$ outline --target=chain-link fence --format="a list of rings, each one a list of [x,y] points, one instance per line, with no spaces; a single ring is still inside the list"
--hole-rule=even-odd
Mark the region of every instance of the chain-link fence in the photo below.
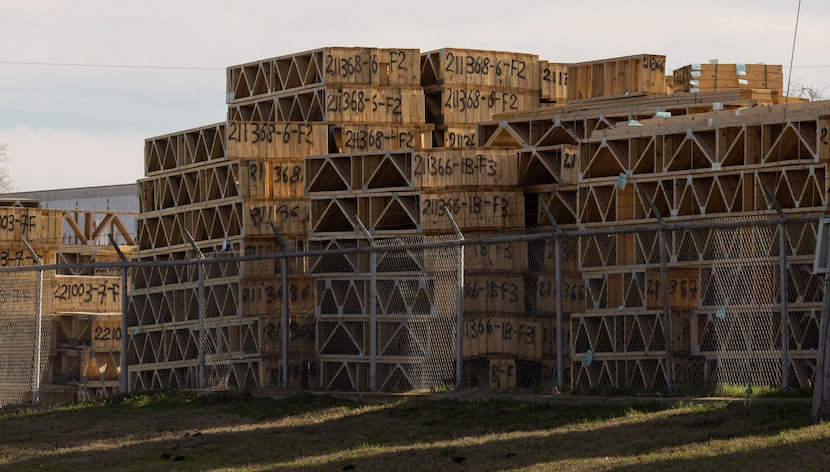
[[[824,279],[812,273],[818,216],[800,216],[673,223],[608,228],[540,227],[528,231],[427,236],[374,237],[367,233],[296,241],[229,241],[211,248],[185,244],[176,251],[142,254],[128,262],[0,267],[0,404],[102,396],[124,389],[262,389],[371,392],[468,390],[550,392],[718,393],[726,386],[810,387],[814,375]]]
[[[441,238],[406,238],[314,241],[310,247],[370,250],[366,252],[342,253],[335,251],[310,257],[309,264],[314,290],[314,318],[317,332],[314,356],[320,360],[320,387],[326,390],[367,391],[409,391],[435,388],[440,385],[452,385],[454,376],[456,307],[455,301],[458,260],[452,247],[425,248],[417,247],[431,241],[440,242]],[[403,245],[412,247],[407,250],[394,250]]]
[[[43,322],[41,308],[42,282],[42,273],[34,271],[2,274],[3,280],[0,291],[0,405],[30,401],[37,401],[41,379],[48,377],[47,367],[50,356],[54,354],[52,339],[53,333],[51,322]]]

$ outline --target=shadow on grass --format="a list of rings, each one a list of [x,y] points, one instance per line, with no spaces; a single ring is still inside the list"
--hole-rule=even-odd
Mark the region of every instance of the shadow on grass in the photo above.
[[[697,455],[693,457],[673,457],[646,463],[633,464],[614,468],[615,471],[649,471],[694,470],[709,471],[718,470],[787,470],[810,471],[826,471],[830,462],[830,441],[826,437],[822,439],[803,440],[794,444],[788,443],[780,443],[773,446],[752,447],[746,450],[721,452],[716,455]]]
[[[556,464],[559,470],[580,462],[602,469],[605,458],[643,456],[719,440],[727,441],[749,437],[776,437],[786,430],[808,426],[811,406],[803,402],[770,402],[752,407],[747,417],[741,404],[678,408],[664,403],[601,404],[494,400],[474,402],[447,400],[411,399],[375,405],[310,395],[293,396],[280,400],[220,395],[194,398],[112,403],[94,408],[59,411],[55,418],[46,413],[29,418],[14,416],[0,419],[0,428],[16,432],[14,421],[29,421],[32,431],[52,423],[64,424],[46,443],[12,433],[6,445],[43,449],[41,453],[12,462],[15,469],[76,470],[80,467],[125,470],[197,470],[216,468],[307,470],[340,470],[351,465],[356,470],[453,470],[458,467],[476,470],[500,470]],[[647,463],[653,470],[693,465],[677,459],[658,458]],[[84,416],[94,411],[97,428]],[[767,453],[778,451],[779,447],[766,447]],[[96,448],[83,448],[83,444],[97,444]],[[752,453],[738,460],[752,460]],[[716,457],[710,465],[720,465]]]

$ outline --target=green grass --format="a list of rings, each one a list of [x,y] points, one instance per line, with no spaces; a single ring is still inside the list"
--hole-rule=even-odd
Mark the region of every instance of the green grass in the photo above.
[[[291,470],[310,471],[353,470],[358,471],[515,470],[823,470],[830,461],[830,425],[810,425],[811,402],[806,399],[759,399],[747,410],[742,401],[691,403],[673,399],[658,402],[647,399],[604,399],[566,395],[540,398],[470,400],[466,397],[404,397],[384,402],[361,402],[318,395],[295,395],[280,399],[247,395],[158,392],[117,397],[103,402],[0,412],[0,470]]]

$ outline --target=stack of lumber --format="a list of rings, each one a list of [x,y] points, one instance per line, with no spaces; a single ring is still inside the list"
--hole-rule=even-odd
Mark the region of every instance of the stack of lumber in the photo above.
[[[475,126],[478,122],[490,120],[493,114],[533,109],[538,107],[541,93],[541,64],[537,55],[521,53],[453,48],[445,48],[421,54],[421,80],[426,98],[426,119],[435,125],[433,144],[437,147],[453,147],[476,146]]]
[[[437,146],[474,145],[474,123],[496,112],[527,110],[538,106],[541,74],[537,56],[489,51],[443,50],[422,56],[417,49],[397,49],[329,47],[232,66],[227,71],[228,122],[147,139],[145,146],[145,178],[140,182],[141,216],[138,223],[139,259],[149,261],[173,261],[194,257],[184,234],[189,231],[203,251],[220,248],[249,255],[281,252],[273,236],[272,223],[292,252],[335,239],[337,246],[356,241],[356,214],[377,236],[411,234],[417,237],[452,232],[442,208],[448,205],[464,231],[521,227],[524,216],[523,194],[510,183],[517,180],[512,152],[476,150],[463,154],[450,150],[432,149],[432,129],[450,124],[463,126],[449,143],[441,136]],[[312,368],[314,333],[314,283],[330,281],[317,274],[308,279],[304,260],[292,260],[290,287],[284,289],[272,262],[245,262],[236,273],[206,285],[213,306],[207,312],[241,314],[246,321],[235,325],[240,337],[254,339],[233,355],[255,366],[257,386],[271,386],[281,375],[280,329],[283,292],[291,293],[290,324],[308,337],[290,346],[291,361],[303,360],[291,368],[292,386],[306,388],[319,384],[317,369]],[[150,388],[180,386],[194,379],[194,360],[187,355],[196,318],[193,285],[182,267],[147,267],[138,272],[132,296],[138,329],[131,345],[138,363],[131,378],[135,386]],[[175,322],[173,343],[181,346],[158,354],[156,347],[171,320]],[[427,90],[440,105],[428,124],[422,73],[429,73]],[[248,373],[237,371],[235,383]],[[403,161],[410,169],[394,170]]]
[[[222,123],[145,139],[145,178],[139,181],[140,214],[137,220],[137,261],[159,263],[196,258],[185,235],[187,231],[209,252],[206,242],[233,251],[241,251],[242,217],[242,197],[238,188],[239,174],[238,162],[227,159],[226,126]],[[198,332],[198,303],[195,284],[196,272],[181,266],[154,264],[136,268],[132,279],[129,320],[129,382],[132,389],[184,387],[178,379],[195,377],[199,359],[193,356],[194,330]],[[212,302],[205,304],[215,310],[217,304],[225,309],[226,284],[218,284],[208,279],[205,284],[205,292]],[[236,313],[236,309],[231,307],[230,313]]]
[[[362,239],[360,223],[364,224],[379,245],[394,244],[394,240],[422,241],[426,238],[453,234],[443,208],[448,207],[463,232],[522,227],[524,215],[523,195],[515,186],[517,177],[515,153],[510,150],[475,147],[475,123],[495,112],[527,110],[539,105],[539,61],[535,55],[463,49],[444,49],[420,55],[420,80],[426,100],[426,119],[435,129],[431,140],[418,140],[415,146],[388,145],[375,138],[376,146],[346,149],[338,144],[337,153],[306,156],[307,194],[311,199],[309,245],[312,249],[345,248],[368,244]],[[447,349],[448,340],[434,334],[430,316],[448,316],[438,303],[448,282],[439,283],[433,267],[423,261],[430,258],[423,254],[410,258],[404,257],[377,270],[378,296],[390,303],[382,304],[384,321],[379,328],[379,384],[405,389],[420,388],[418,382],[434,353]],[[325,388],[356,390],[366,389],[369,345],[363,333],[368,323],[369,267],[361,258],[332,261],[325,257],[309,260],[309,270],[314,280],[321,382]],[[400,351],[401,337],[408,339],[412,350]],[[427,273],[427,280],[419,279],[418,271]],[[351,315],[348,324],[343,319],[344,313]]]
[[[280,313],[282,290],[279,277],[274,278],[274,262],[243,264],[222,262],[222,255],[273,253],[276,243],[269,224],[274,221],[282,222],[286,237],[296,243],[306,233],[307,214],[297,208],[303,192],[303,154],[327,151],[327,126],[321,123],[281,122],[240,122],[232,121],[147,139],[145,143],[145,178],[139,181],[141,214],[138,220],[138,260],[149,262],[174,262],[197,257],[187,237],[188,231],[209,261],[205,266],[205,329],[212,352],[221,350],[239,361],[228,368],[226,359],[211,358],[206,361],[210,369],[225,370],[231,385],[243,385],[252,371],[259,377],[259,360],[268,349],[269,333],[275,335],[273,321]],[[130,367],[131,388],[193,387],[197,385],[198,360],[192,347],[199,344],[199,305],[195,271],[182,265],[150,265],[136,269],[131,293],[130,353],[136,364]],[[272,276],[263,282],[262,273]]]
[[[23,241],[27,241],[44,264],[55,263],[57,249],[61,245],[62,234],[62,221],[64,217],[63,211],[36,207],[10,206],[0,206],[0,267],[16,267],[33,265],[34,261]]]
[[[292,251],[365,247],[361,222],[379,246],[454,237],[444,209],[448,209],[465,235],[549,226],[548,211],[561,228],[632,228],[655,219],[650,199],[663,217],[683,221],[768,214],[771,210],[760,183],[766,183],[785,210],[810,214],[827,210],[827,104],[796,104],[785,115],[781,107],[780,66],[687,66],[666,80],[665,56],[645,54],[570,64],[541,61],[533,54],[448,48],[422,53],[415,49],[340,48],[330,47],[228,67],[227,75],[228,122],[146,140],[138,242],[140,259],[168,263],[195,257],[184,233],[190,231],[200,248],[215,259],[206,282],[207,329],[232,359],[229,386],[276,386],[282,382],[282,300],[289,297],[289,388],[368,389],[370,272],[377,283],[378,388],[414,389],[434,353],[452,348],[432,327],[453,312],[439,303],[454,290],[434,257],[424,252],[381,256],[373,271],[366,253],[292,260],[289,287],[282,287],[280,268],[271,261],[222,264],[221,253],[270,254],[282,251],[273,237],[272,223]],[[718,344],[711,326],[712,308],[706,292],[713,265],[704,237],[674,233],[668,282],[683,289],[672,293],[667,319],[658,291],[659,265],[654,234],[625,233],[563,240],[563,260],[566,355],[573,384],[594,386],[607,381],[658,389],[678,372],[688,372],[713,362],[707,346]],[[555,269],[552,241],[544,244],[511,243],[468,248],[465,257],[463,345],[466,371],[491,388],[512,388],[549,376],[555,365]],[[134,388],[194,387],[196,378],[197,292],[192,270],[160,263],[137,272],[131,311]],[[805,237],[792,238],[794,261],[805,256]],[[791,367],[808,379],[803,355]],[[679,354],[686,364],[668,366],[668,354]]]
[[[389,151],[378,153],[309,156],[306,161],[309,172],[308,193],[312,202],[310,235],[353,237],[359,228],[354,217],[358,217],[373,234],[388,236],[407,233],[420,235],[451,234],[452,229],[443,209],[448,207],[462,231],[475,231],[522,227],[524,215],[523,193],[516,188],[517,177],[516,158],[514,150],[494,147],[486,148],[432,148],[413,151]]]
[[[454,234],[444,209],[448,208],[463,233],[523,227],[524,221],[524,196],[517,186],[517,157],[511,149],[476,147],[475,123],[498,112],[528,110],[538,106],[540,93],[540,64],[536,55],[504,52],[448,48],[421,54],[421,80],[426,98],[427,120],[434,125],[433,148],[425,145],[414,150],[396,150],[307,156],[307,192],[312,200],[310,246],[315,249],[352,247],[367,244],[359,238],[358,218],[372,234],[376,244],[394,244],[395,238],[416,241]],[[410,259],[404,258],[377,271],[378,296],[385,300],[401,299],[401,303],[385,304],[379,334],[380,384],[420,388],[416,373],[431,365],[430,357],[450,347],[444,345],[452,340],[434,334],[436,320],[425,315],[449,318],[448,309],[439,305],[442,299],[452,299],[450,281],[439,281],[438,266],[427,263],[430,255],[422,254]],[[361,259],[334,261],[323,258],[310,261],[310,270],[315,279],[315,310],[318,320],[322,386],[350,390],[366,389],[367,341],[360,333],[367,327],[369,268]],[[517,243],[488,254],[485,247],[476,262],[468,264],[468,282],[469,314],[480,314],[487,310],[507,312],[524,303],[520,273],[526,262],[526,249]],[[405,352],[388,347],[401,345],[397,337],[405,335],[413,349]],[[489,297],[489,286],[506,287],[504,297]],[[344,312],[351,314],[350,323],[343,323]],[[509,275],[497,274],[497,267],[510,271]],[[515,259],[503,257],[502,250],[515,255]],[[426,272],[427,281],[412,277]]]
[[[783,73],[781,65],[752,64],[720,64],[716,62],[705,64],[691,64],[674,70],[672,76],[672,92],[703,92],[734,89],[764,89],[773,91],[779,96],[783,96]]]
[[[545,61],[540,61],[540,71],[541,75],[540,84],[540,106],[555,105],[564,105],[568,103],[568,74],[569,64]]]
[[[52,370],[52,379],[55,384],[75,386],[79,393],[94,398],[106,396],[118,390],[121,367],[122,328],[121,277],[55,275],[53,297],[54,318],[57,350]]]
[[[372,357],[372,345],[370,340],[372,303],[375,303],[376,331],[376,388],[385,391],[409,391],[426,387],[425,379],[446,378],[447,373],[439,373],[443,364],[437,361],[453,347],[449,328],[454,311],[440,300],[452,300],[450,292],[454,292],[451,272],[448,280],[430,263],[428,254],[422,250],[403,253],[378,252],[374,278],[370,276],[371,264],[367,254],[349,256],[335,255],[310,258],[310,272],[314,278],[315,314],[317,341],[314,362],[319,364],[321,386],[327,390],[350,391],[365,391],[371,388],[370,361]],[[367,245],[363,240],[333,238],[326,240],[320,238],[309,241],[312,248],[347,249]],[[378,247],[423,243],[423,237],[409,236],[395,239],[378,237],[374,242]],[[375,298],[372,297],[372,278],[376,286]]]
[[[20,272],[0,272],[0,351],[3,361],[0,367],[0,405],[25,401],[31,398],[36,351],[38,299],[37,272],[28,270]],[[41,209],[37,201],[3,201],[0,207],[0,268],[13,268],[37,265],[37,263],[24,243],[28,242],[41,261],[47,264],[54,263],[57,246],[60,242],[62,213],[55,210]],[[50,315],[53,311],[51,298],[47,296],[41,301],[40,310],[42,322],[41,366],[47,372],[41,380],[44,384],[50,381],[48,360],[56,353],[51,330]],[[43,272],[42,293],[49,294],[55,271]]]
[[[199,241],[212,240],[218,242],[241,234],[241,196],[237,185],[238,169],[227,157],[225,127],[222,123],[148,139],[145,142],[145,178],[139,181],[139,194],[140,214],[137,225],[138,252],[143,256],[149,256],[156,252],[169,253],[172,247],[184,248],[187,244],[186,229]]]
[[[665,82],[665,56],[648,54],[637,55],[570,64],[568,68],[568,103],[601,98],[620,97],[648,94],[662,94],[666,93]]]
[[[454,234],[445,212],[447,207],[463,233],[521,227],[524,223],[524,198],[517,186],[518,177],[515,151],[504,148],[446,148],[309,156],[306,160],[308,175],[307,192],[312,202],[309,241],[311,249],[338,249],[367,244],[361,239],[358,218],[371,233],[377,246],[419,241]],[[379,369],[388,375],[377,380],[380,385],[394,383],[398,388],[409,389],[421,388],[416,373],[433,365],[432,357],[447,350],[451,339],[435,335],[437,319],[452,320],[450,310],[441,307],[440,300],[452,300],[452,272],[449,280],[441,280],[439,273],[455,269],[453,260],[441,260],[452,267],[440,269],[424,250],[416,254],[379,254],[383,261],[375,271],[381,306],[378,346]],[[358,391],[366,387],[364,380],[368,364],[369,340],[359,334],[368,324],[370,269],[365,258],[318,258],[310,260],[310,271],[315,281],[315,300],[323,387]],[[521,271],[526,264],[526,249],[520,242],[503,246],[479,249],[479,254],[467,258],[468,313],[511,312],[523,307]],[[413,350],[403,352],[398,348],[400,336],[404,336]],[[499,287],[499,297],[491,296],[495,286]]]
[[[584,197],[580,197],[580,220],[593,226],[633,224],[654,216],[645,194],[652,200],[660,213],[678,221],[699,221],[721,217],[744,218],[771,213],[771,203],[762,186],[766,183],[776,200],[788,214],[825,214],[827,205],[829,147],[822,138],[829,124],[830,108],[826,102],[802,104],[778,105],[666,119],[643,120],[642,127],[616,127],[598,132],[579,147],[585,158]],[[605,286],[589,294],[592,300],[607,299],[607,304],[594,305],[571,331],[577,343],[575,363],[587,349],[592,349],[593,366],[579,368],[576,379],[601,381],[603,371],[613,372],[612,363],[626,354],[629,371],[637,372],[634,381],[657,387],[673,371],[677,382],[705,375],[704,367],[718,361],[719,345],[727,343],[711,325],[718,311],[716,272],[723,261],[713,257],[717,247],[703,241],[717,241],[713,229],[703,233],[677,232],[669,257],[678,260],[678,267],[668,271],[670,320],[662,316],[660,299],[654,292],[660,282],[656,254],[649,249],[648,236],[637,233],[617,236],[615,244],[601,248],[596,238],[584,238],[585,247],[596,248],[583,254],[583,274],[594,281],[591,287]],[[810,361],[806,360],[814,345],[791,349],[791,367],[800,386],[809,383]],[[808,268],[813,248],[789,237],[787,252],[793,273]],[[789,289],[796,292],[788,309],[793,313],[815,310],[820,306],[807,288],[789,279]],[[612,325],[632,322],[639,328],[620,343],[603,343]],[[776,271],[778,257],[756,260],[758,273]],[[812,224],[801,224],[788,229],[793,234],[809,234],[816,231]],[[668,340],[652,334],[651,326],[659,333],[669,321],[672,329]],[[779,292],[780,282],[771,279],[754,283],[768,285],[772,294]],[[637,185],[618,185],[620,172],[631,176]],[[729,309],[748,317],[757,308],[734,306]],[[661,356],[669,349],[675,359],[672,369]],[[625,305],[627,319],[607,308]],[[727,238],[738,236],[744,242],[752,238],[732,230]],[[768,342],[781,345],[773,331]],[[733,247],[738,241],[721,243]],[[622,248],[644,248],[633,252]],[[600,269],[598,261],[607,260]],[[747,281],[735,280],[737,286]]]
[[[304,195],[306,180],[305,156],[347,151],[362,152],[418,148],[430,145],[430,127],[424,122],[424,97],[420,87],[419,50],[396,49],[330,47],[228,67],[227,73],[228,122],[148,139],[145,146],[146,177],[140,182],[142,215],[139,219],[139,255],[142,260],[179,260],[194,256],[184,233],[189,231],[203,252],[221,251],[251,255],[281,253],[272,228],[276,229],[290,251],[303,251],[310,228],[310,199]],[[311,284],[302,259],[291,260],[289,287],[282,287],[282,280],[274,261],[248,261],[218,279],[205,282],[211,305],[206,308],[217,328],[233,313],[243,317],[229,327],[236,337],[252,341],[235,345],[234,358],[243,359],[232,366],[230,385],[242,385],[253,375],[256,386],[270,386],[281,379],[282,298],[289,297],[289,329],[304,333],[290,345],[290,356],[304,360],[291,367],[292,388],[308,388],[318,382],[309,363],[313,358],[314,332]],[[148,267],[137,277],[134,298],[140,328],[133,348],[139,355],[133,379],[140,387],[179,386],[194,381],[196,364],[187,348],[193,341],[192,324],[197,322],[196,303],[185,303],[185,311],[176,299],[195,301],[191,275],[176,267]],[[173,342],[180,347],[160,355],[154,347],[165,334],[164,323],[170,318],[177,322]]]
[[[513,114],[497,115],[493,121],[480,123],[478,129],[484,146],[513,146],[519,157],[519,186],[524,189],[526,195],[539,195],[533,199],[546,204],[559,224],[572,224],[578,222],[577,191],[585,178],[586,162],[579,143],[611,127],[635,130],[642,121],[659,116],[680,117],[710,111],[716,106],[725,110],[725,115],[744,108],[775,103],[768,90],[736,90],[727,91],[643,96],[592,101]],[[536,219],[540,225],[550,224],[539,206]],[[611,164],[598,159],[590,168],[595,174],[598,168]],[[552,186],[557,191],[551,193]]]
[[[776,105],[780,95],[774,89],[725,89],[716,91],[612,98],[504,116],[478,126],[483,145],[515,146],[520,157],[520,184],[527,190],[526,198],[538,201],[538,225],[548,223],[542,205],[547,206],[558,223],[588,228],[635,227],[656,218],[648,199],[662,216],[672,221],[703,222],[713,218],[743,218],[774,213],[761,184],[767,184],[780,205],[788,214],[823,214],[827,207],[827,164],[830,151],[826,137],[830,107],[827,102]],[[717,312],[714,293],[715,266],[724,262],[714,255],[714,230],[679,231],[670,236],[668,317],[663,311],[656,233],[630,233],[580,237],[573,265],[579,272],[563,267],[566,283],[576,287],[575,297],[565,296],[565,312],[568,320],[573,384],[586,386],[611,385],[652,389],[664,388],[668,382],[698,381],[716,369],[718,346],[725,342],[714,328]],[[810,289],[796,282],[796,273],[808,268],[814,245],[804,243],[804,235],[816,234],[812,224],[803,223],[789,229],[787,256],[792,266],[789,283],[791,313],[810,313],[820,306]],[[790,368],[800,385],[809,385],[812,343],[793,350]],[[542,291],[549,275],[537,274],[539,309],[543,309]],[[768,261],[772,273],[778,258]],[[774,294],[778,281],[768,281]],[[793,334],[805,341],[802,329]],[[775,346],[777,334],[769,333]],[[569,282],[570,273],[579,279]]]
[[[243,197],[242,232],[246,254],[275,254],[283,250],[276,240],[272,227],[277,229],[289,251],[303,251],[310,228],[309,199],[305,194],[306,178],[305,156],[329,152],[328,127],[325,123],[233,121],[228,123],[228,154],[231,159],[240,159],[240,186]],[[245,317],[258,319],[260,333],[258,358],[262,359],[257,371],[261,386],[281,385],[282,349],[282,299],[288,298],[288,327],[290,332],[289,357],[294,361],[290,368],[290,385],[294,388],[309,389],[317,375],[309,375],[310,359],[314,359],[314,329],[312,279],[305,274],[304,260],[297,258],[290,261],[287,287],[283,287],[279,261],[252,261],[241,265],[239,293],[240,311]],[[267,138],[273,129],[273,143]],[[266,139],[257,138],[257,129]]]
[[[69,266],[59,270],[50,280],[50,286],[44,288],[44,298],[49,297],[50,313],[55,349],[46,373],[52,383],[42,385],[41,401],[48,403],[102,398],[119,391],[122,356],[122,320],[123,312],[121,271],[116,267],[109,268]],[[129,258],[135,253],[133,236],[121,221],[122,212],[77,209],[64,211],[64,228],[63,243],[57,249],[58,263],[71,264],[110,263],[122,260],[110,243],[106,235],[112,235],[116,241],[127,242],[119,245],[120,252]]]
[[[43,272],[40,311],[42,315],[42,348],[43,376],[41,380],[40,402],[48,403],[104,396],[118,390],[121,355],[121,278],[109,276],[109,271],[76,270],[77,274],[70,276],[51,268]],[[0,267],[22,267],[36,264],[23,241],[28,242],[44,265],[61,262],[118,261],[112,247],[94,245],[106,234],[120,234],[129,239],[129,235],[115,212],[45,209],[34,202],[25,206],[0,206]],[[35,341],[35,315],[37,311],[37,273],[33,271],[0,273],[0,315],[8,328],[1,337],[3,347],[11,363],[15,357],[15,345],[29,346],[24,352],[32,352]],[[0,383],[7,385],[8,379],[3,377]],[[124,247],[123,252],[130,253],[132,248]]]
[[[424,113],[424,94],[420,85],[419,50],[402,48],[327,47],[319,49],[228,67],[228,91],[229,119],[251,122],[258,120],[299,120],[329,130],[317,141],[321,146],[294,153],[292,159],[287,152],[280,163],[272,158],[262,165],[267,153],[255,150],[246,153],[249,173],[243,175],[243,183],[252,181],[258,190],[266,180],[279,183],[271,192],[251,192],[251,198],[245,197],[243,227],[247,244],[261,252],[278,253],[271,229],[272,222],[292,250],[303,250],[311,230],[312,201],[304,194],[308,169],[304,165],[305,157],[344,153],[382,153],[389,150],[412,150],[431,146],[431,126],[426,123]],[[319,385],[314,342],[316,329],[314,317],[312,280],[306,276],[303,260],[292,261],[291,289],[299,295],[292,298],[290,313],[291,330],[298,330],[289,346],[290,367],[289,384],[296,389]],[[281,326],[280,319],[268,318],[267,314],[280,313],[279,297],[268,296],[274,289],[283,290],[271,267],[254,267],[253,262],[245,271],[246,284],[241,289],[246,314],[254,309],[262,318],[265,325]],[[282,359],[281,331],[275,331],[273,342],[264,350],[260,373],[261,386],[280,385]],[[256,269],[265,269],[255,276]]]
[[[428,145],[430,127],[426,125],[424,114],[424,93],[420,87],[419,50],[402,48],[327,47],[319,49],[232,66],[227,69],[227,87],[228,119],[238,121],[282,121],[325,122],[332,126],[333,146],[337,152],[357,152],[390,147],[417,147]]]

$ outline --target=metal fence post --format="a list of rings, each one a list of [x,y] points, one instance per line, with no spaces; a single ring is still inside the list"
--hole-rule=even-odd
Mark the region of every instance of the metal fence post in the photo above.
[[[661,273],[661,284],[662,308],[664,319],[664,331],[667,367],[667,388],[669,392],[673,392],[673,360],[672,351],[673,347],[672,338],[672,331],[673,329],[669,304],[669,288],[667,266],[667,244],[665,230],[662,228],[659,232],[659,246]]]
[[[780,302],[782,361],[782,390],[789,390],[790,386],[789,377],[789,350],[788,303],[787,298],[788,294],[787,273],[787,264],[786,229],[783,217],[779,227],[779,244],[780,260],[779,264],[780,280]]]
[[[112,234],[110,232],[109,239],[123,265],[121,269],[121,303],[122,307],[121,320],[121,357],[120,359],[121,371],[119,375],[119,389],[121,393],[127,393],[129,390],[128,361],[127,357],[128,351],[128,340],[127,336],[128,330],[127,324],[128,304],[128,274],[127,259],[116,242]]]
[[[659,247],[659,252],[661,279],[661,288],[662,308],[664,321],[663,325],[664,329],[665,348],[666,352],[667,388],[670,393],[673,391],[673,343],[672,335],[673,329],[671,317],[671,311],[669,303],[669,287],[667,266],[668,264],[668,249],[666,235],[666,228],[665,221],[650,196],[645,192],[640,192],[650,207],[655,217],[658,221]]]
[[[198,286],[198,321],[199,325],[198,348],[198,389],[205,389],[205,339],[206,335],[205,330],[205,306],[204,267],[205,257],[188,230],[185,230],[185,234],[192,247],[197,254]]]
[[[823,295],[822,306],[819,324],[819,334],[815,373],[814,374],[812,405],[812,423],[826,422],[830,417],[830,370],[827,365],[830,358],[828,354],[828,341],[830,341],[830,305],[830,255],[827,227],[827,222],[823,217],[818,223],[814,265],[813,273],[823,275]],[[824,261],[819,260],[824,256]]]
[[[789,377],[789,358],[788,347],[789,343],[788,322],[788,307],[787,296],[788,292],[787,275],[786,220],[786,215],[772,192],[769,188],[766,183],[762,183],[762,189],[780,217],[779,228],[779,269],[780,313],[780,317],[782,369],[781,386],[782,390],[789,390],[790,386]]]
[[[40,404],[40,376],[42,336],[42,296],[43,276],[42,261],[30,245],[26,239],[22,241],[32,257],[33,260],[37,266],[36,273],[35,307],[36,329],[35,361],[33,368],[32,402],[35,404]]]
[[[376,358],[377,330],[376,309],[377,301],[376,278],[377,267],[376,250],[374,240],[362,221],[355,214],[355,219],[360,229],[367,239],[370,246],[370,292],[369,296],[370,302],[370,338],[369,342],[370,346],[369,385],[370,391],[376,391]]]
[[[556,367],[557,387],[561,393],[564,389],[564,340],[563,333],[564,325],[563,321],[564,313],[564,303],[562,289],[563,282],[562,277],[562,245],[561,240],[562,236],[562,232],[549,208],[545,203],[540,201],[540,205],[545,213],[554,230],[555,256],[555,277],[556,339],[557,365]]]
[[[463,372],[463,303],[464,277],[464,237],[453,217],[448,206],[444,206],[444,210],[449,222],[459,241],[456,251],[457,253],[457,281],[456,304],[457,315],[456,316],[456,373],[455,390],[459,391],[461,387]]]
[[[288,378],[289,364],[288,360],[289,352],[289,286],[287,260],[285,254],[288,250],[287,244],[280,235],[277,226],[271,221],[271,227],[277,241],[283,252],[281,259],[282,281],[282,315],[281,319],[282,325],[282,354],[283,358],[282,365],[282,385],[284,389],[288,389]]]

